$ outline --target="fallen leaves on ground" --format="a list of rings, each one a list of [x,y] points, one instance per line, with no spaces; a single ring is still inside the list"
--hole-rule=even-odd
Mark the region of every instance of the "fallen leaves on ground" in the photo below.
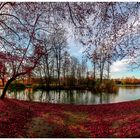
[[[17,137],[32,138],[51,137],[55,138],[72,137],[86,137],[84,138],[93,137],[98,137],[102,138],[107,137],[140,137],[140,100],[128,102],[112,104],[100,105],[77,105],[59,104],[39,103],[22,101],[11,99],[0,100],[0,137],[14,138]]]

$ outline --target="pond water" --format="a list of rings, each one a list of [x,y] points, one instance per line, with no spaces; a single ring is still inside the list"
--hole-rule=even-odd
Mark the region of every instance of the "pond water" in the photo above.
[[[110,93],[112,94],[106,93],[100,93],[96,94],[89,91],[75,91],[77,90],[67,91],[63,90],[59,92],[60,91],[48,91],[50,92],[44,91],[37,91],[33,92],[32,89],[27,89],[24,91],[7,93],[7,97],[10,98],[15,98],[21,100],[31,101],[44,102],[54,103],[73,104],[85,104],[83,105],[92,104],[100,104],[113,103],[127,101],[133,100],[140,99],[140,86],[136,86],[138,87],[119,87],[119,89],[117,93]]]

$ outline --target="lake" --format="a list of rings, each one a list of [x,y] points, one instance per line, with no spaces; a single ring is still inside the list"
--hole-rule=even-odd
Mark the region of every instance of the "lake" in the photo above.
[[[12,92],[8,92],[7,95],[8,98],[15,98],[21,100],[31,101],[42,102],[56,103],[71,104],[81,104],[85,105],[94,104],[104,104],[111,103],[122,102],[127,101],[140,99],[140,86],[135,86],[137,87],[119,87],[119,89],[117,93],[100,93],[96,94],[91,92],[92,91],[78,91],[74,90],[70,91],[61,90],[60,92],[58,91],[48,91],[50,92],[44,91],[37,91],[33,92],[32,89],[26,89],[25,91],[15,92],[17,93]],[[2,90],[1,91],[2,93]]]

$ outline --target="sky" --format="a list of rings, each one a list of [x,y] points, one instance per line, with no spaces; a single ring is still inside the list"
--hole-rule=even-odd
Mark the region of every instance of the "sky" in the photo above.
[[[133,70],[130,65],[127,60],[123,59],[124,60],[114,62],[111,66],[111,78],[120,78],[131,77],[140,78],[140,69],[135,69]]]
[[[110,74],[111,78],[116,79],[116,78],[120,78],[131,77],[140,78],[140,68],[138,69],[132,69],[129,63],[127,62],[130,60],[124,59],[120,60],[119,62],[119,60],[113,63],[112,64],[110,68]],[[79,59],[79,61],[81,60],[83,55],[82,53],[83,49],[81,45],[77,43],[74,43],[72,40],[69,44],[69,51],[72,56],[74,56]],[[91,71],[92,71],[92,66],[91,62],[89,62],[87,63],[88,67],[88,70]]]

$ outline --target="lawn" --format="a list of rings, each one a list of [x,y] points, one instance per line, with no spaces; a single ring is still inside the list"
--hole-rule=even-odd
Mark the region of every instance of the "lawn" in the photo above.
[[[22,137],[26,138],[45,137],[55,137],[53,138],[60,137],[58,138],[67,137],[87,137],[85,138],[92,137],[140,137],[140,100],[128,102],[104,105],[67,105],[43,103],[28,102],[11,99],[0,100],[0,137]]]

